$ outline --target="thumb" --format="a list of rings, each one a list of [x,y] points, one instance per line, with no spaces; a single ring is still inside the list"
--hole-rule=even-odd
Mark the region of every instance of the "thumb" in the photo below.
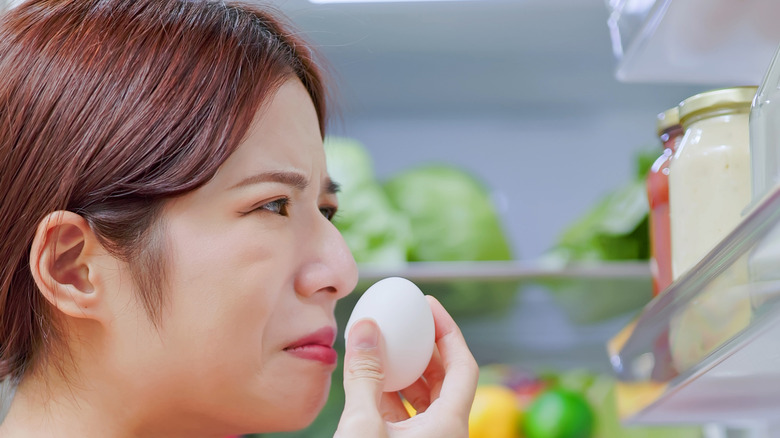
[[[361,412],[370,414],[364,410],[369,409],[379,415],[379,405],[384,383],[384,374],[381,333],[375,321],[371,319],[362,319],[353,324],[349,333],[346,348],[344,371],[345,412]]]

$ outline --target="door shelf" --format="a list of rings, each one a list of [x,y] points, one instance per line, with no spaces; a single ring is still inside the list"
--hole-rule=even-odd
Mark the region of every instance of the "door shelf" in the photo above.
[[[608,22],[614,54],[618,61],[615,77],[624,82],[663,82],[723,85],[759,85],[780,39],[780,27],[776,25],[780,18],[780,3],[766,0],[608,0],[610,16]]]
[[[775,189],[752,208],[739,225],[699,263],[648,304],[636,318],[608,343],[611,365],[619,380],[619,403],[622,417],[630,423],[645,424],[701,423],[714,422],[739,426],[749,423],[776,421],[780,406],[780,332],[780,190]]]

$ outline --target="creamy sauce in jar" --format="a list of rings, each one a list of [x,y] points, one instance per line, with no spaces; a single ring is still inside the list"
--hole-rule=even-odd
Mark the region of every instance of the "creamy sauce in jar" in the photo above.
[[[703,116],[687,125],[685,134],[671,164],[669,179],[670,213],[672,244],[672,268],[674,279],[678,278],[696,264],[740,222],[743,210],[748,206],[751,198],[751,185],[748,114],[750,101],[744,103],[744,111],[737,110],[726,114],[716,113],[711,117]]]
[[[749,108],[757,87],[739,87],[703,93],[685,100],[680,104],[680,118],[686,132],[670,166],[669,182],[673,277],[677,279],[697,264],[738,225],[751,200],[751,169],[749,135]],[[744,288],[749,279],[747,257],[743,256],[705,285],[690,303],[671,317],[669,329],[669,345],[673,364],[680,373],[696,364],[747,326],[752,316],[751,298]]]

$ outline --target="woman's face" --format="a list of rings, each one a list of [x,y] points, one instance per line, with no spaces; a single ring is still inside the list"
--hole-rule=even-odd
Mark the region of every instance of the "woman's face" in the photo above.
[[[313,420],[326,400],[337,358],[331,346],[336,335],[335,304],[355,287],[357,278],[356,264],[338,231],[329,220],[338,202],[328,174],[315,108],[302,84],[297,79],[287,81],[258,115],[246,139],[206,185],[166,204],[163,214],[168,276],[163,287],[168,299],[159,330],[146,328],[133,334],[132,326],[143,324],[137,318],[119,323],[131,327],[123,345],[135,345],[116,357],[140,363],[138,384],[147,386],[186,418],[191,417],[195,430],[214,422],[273,430],[303,428]]]

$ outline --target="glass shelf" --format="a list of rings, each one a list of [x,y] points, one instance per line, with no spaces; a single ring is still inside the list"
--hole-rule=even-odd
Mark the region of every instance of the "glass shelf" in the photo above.
[[[436,282],[447,283],[478,280],[527,282],[551,280],[564,278],[575,279],[631,279],[645,281],[650,275],[648,264],[642,261],[567,264],[539,261],[533,262],[515,261],[484,261],[480,262],[412,262],[396,266],[360,266],[360,282],[358,289],[388,276],[401,276],[414,281],[429,283]]]
[[[608,21],[614,54],[618,61],[616,76],[619,80],[629,82],[664,82],[723,85],[759,85],[780,39],[780,27],[775,25],[780,19],[780,2],[761,0],[607,0],[610,16]]]
[[[741,223],[698,264],[682,276],[660,296],[649,303],[637,318],[608,343],[612,367],[619,380],[619,403],[622,417],[631,424],[712,423],[740,425],[778,420],[780,409],[780,293],[780,189],[775,188],[746,215]]]
[[[345,322],[354,304],[365,289],[382,278],[400,276],[415,282],[424,292],[438,298],[458,323],[479,364],[503,363],[515,365],[532,370],[585,368],[597,372],[612,372],[603,345],[614,333],[631,320],[651,299],[652,287],[649,266],[646,261],[562,265],[541,261],[492,262],[449,262],[411,263],[395,267],[379,267],[361,266],[359,283],[355,292],[340,302],[336,312],[340,324]]]

